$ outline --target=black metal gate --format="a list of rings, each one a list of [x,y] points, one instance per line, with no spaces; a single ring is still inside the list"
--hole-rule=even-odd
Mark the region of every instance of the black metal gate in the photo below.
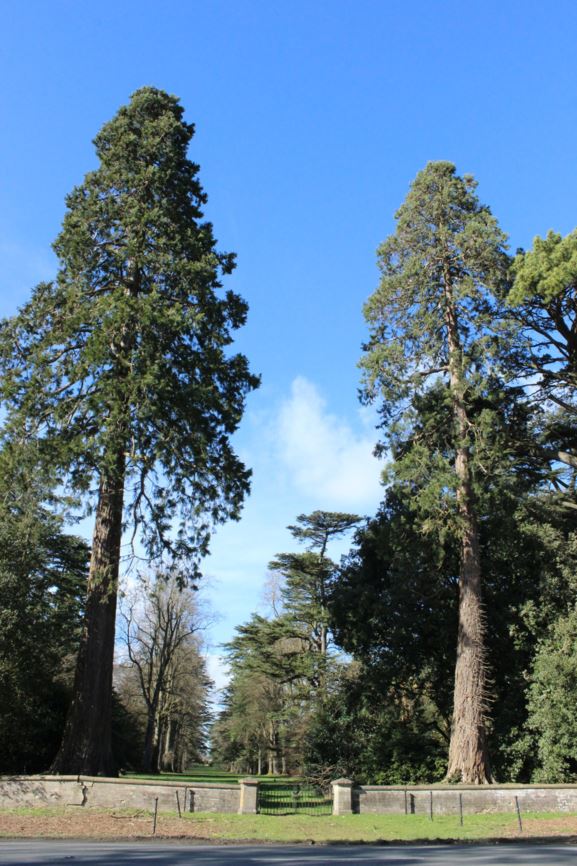
[[[260,782],[259,786],[257,805],[259,814],[276,815],[303,814],[316,816],[331,815],[333,802],[332,795],[328,795],[318,788],[306,783],[297,783],[293,784]]]

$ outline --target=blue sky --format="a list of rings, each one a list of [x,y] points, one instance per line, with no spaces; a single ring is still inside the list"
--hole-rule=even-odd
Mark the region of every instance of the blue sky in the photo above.
[[[241,523],[220,529],[206,568],[212,603],[222,617],[212,639],[225,640],[258,603],[268,560],[291,545],[285,527],[297,514],[319,508],[374,513],[380,497],[378,464],[370,454],[376,438],[373,415],[359,407],[357,363],[365,333],[361,306],[376,286],[375,247],[394,228],[394,215],[413,177],[429,160],[448,159],[478,179],[480,199],[490,205],[516,249],[551,228],[566,233],[577,225],[577,178],[575,152],[577,125],[577,7],[574,2],[413,0],[202,0],[116,0],[30,0],[22,5],[4,3],[0,58],[3,87],[0,96],[0,315],[11,315],[26,299],[33,284],[54,274],[56,263],[49,247],[60,229],[66,193],[96,164],[91,139],[135,89],[150,84],[178,95],[197,131],[189,156],[201,165],[201,180],[210,199],[206,211],[222,249],[238,252],[238,269],[227,283],[250,302],[249,322],[236,341],[262,379],[262,388],[251,397],[236,446],[254,471],[253,493]]]

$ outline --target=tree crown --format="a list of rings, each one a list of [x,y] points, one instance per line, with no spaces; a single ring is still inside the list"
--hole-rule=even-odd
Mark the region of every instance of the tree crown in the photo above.
[[[207,199],[197,178],[198,168],[186,155],[194,127],[182,121],[183,110],[176,98],[149,86],[138,91],[94,139],[100,164],[68,197],[63,227],[54,247],[61,263],[55,282],[38,285],[30,302],[13,318],[3,322],[0,337],[3,400],[8,409],[8,423],[40,438],[47,459],[66,473],[73,488],[90,492],[95,478],[113,470],[121,452],[126,463],[127,501],[133,527],[140,530],[149,555],[158,556],[164,551],[181,558],[206,551],[211,525],[237,516],[251,476],[230,447],[229,436],[240,422],[246,394],[259,384],[243,355],[229,353],[233,331],[245,322],[247,304],[234,292],[221,293],[220,277],[234,268],[234,255],[217,252],[211,224],[202,220],[202,206]]]
[[[380,285],[367,302],[364,311],[371,333],[360,365],[363,372],[363,397],[367,402],[383,395],[385,413],[404,402],[413,391],[422,389],[431,376],[447,375],[449,368],[447,322],[448,310],[455,318],[462,354],[461,371],[483,366],[488,344],[484,328],[491,310],[490,291],[496,289],[506,278],[508,259],[505,252],[506,238],[489,209],[481,204],[475,192],[476,181],[470,176],[457,177],[455,166],[447,162],[431,162],[416,176],[405,201],[396,214],[397,230],[377,250],[381,277]]]

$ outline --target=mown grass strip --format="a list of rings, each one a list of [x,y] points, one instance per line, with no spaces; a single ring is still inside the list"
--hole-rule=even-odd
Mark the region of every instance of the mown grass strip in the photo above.
[[[556,837],[577,835],[577,818],[575,814],[523,812],[523,833],[519,832],[516,813],[464,815],[464,825],[460,825],[460,815],[436,815],[432,823],[427,815],[360,815],[333,817],[317,817],[306,815],[271,816],[204,813],[183,813],[180,821],[175,811],[158,813],[157,836],[179,836],[213,840],[291,843],[313,842],[319,844],[326,843],[369,842],[469,841],[505,838],[516,839]],[[25,808],[0,811],[0,827],[3,815],[19,815],[24,831],[15,835],[34,835],[35,818],[51,818],[59,819],[59,836],[66,836],[66,816],[81,816],[93,830],[93,836],[98,836],[97,815],[112,815],[118,820],[117,837],[123,837],[122,819],[146,818],[147,829],[151,813],[144,810],[120,810],[91,809],[80,810],[76,807],[48,807],[39,809]]]
[[[464,815],[464,824],[460,825],[460,815],[437,815],[432,823],[428,815],[359,815],[334,817],[302,815],[273,816],[265,815],[212,815],[208,813],[186,815],[182,820],[193,821],[205,828],[207,837],[214,838],[276,842],[353,842],[459,840],[463,841],[506,837],[513,838],[523,838],[530,835],[547,835],[546,824],[553,820],[567,822],[567,818],[572,818],[573,832],[577,834],[577,822],[574,815],[570,816],[556,813],[527,813],[523,815],[527,833],[519,834],[516,813],[506,813],[487,815]],[[572,832],[570,826],[565,832]]]
[[[235,774],[212,768],[193,768],[185,773],[172,773],[146,774],[127,772],[122,774],[124,778],[158,781],[164,780],[177,782],[190,783],[235,784],[241,779],[246,778],[248,774]],[[289,785],[301,782],[300,777],[294,777],[266,775],[250,777],[257,779],[264,785],[287,782]]]

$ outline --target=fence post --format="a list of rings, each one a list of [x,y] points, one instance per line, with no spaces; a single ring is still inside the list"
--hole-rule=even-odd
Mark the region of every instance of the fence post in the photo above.
[[[259,783],[258,779],[245,778],[239,781],[240,790],[239,807],[238,814],[257,814],[258,795]]]
[[[153,823],[152,832],[153,837],[156,833],[157,820],[158,808],[158,797],[156,797],[154,801]]]
[[[520,810],[518,796],[515,796],[514,799],[515,799],[515,803],[518,822],[519,827],[519,831],[522,832],[523,831],[523,827]]]
[[[342,815],[353,814],[352,801],[352,792],[354,784],[352,780],[342,778],[332,782],[333,796],[333,815]]]

